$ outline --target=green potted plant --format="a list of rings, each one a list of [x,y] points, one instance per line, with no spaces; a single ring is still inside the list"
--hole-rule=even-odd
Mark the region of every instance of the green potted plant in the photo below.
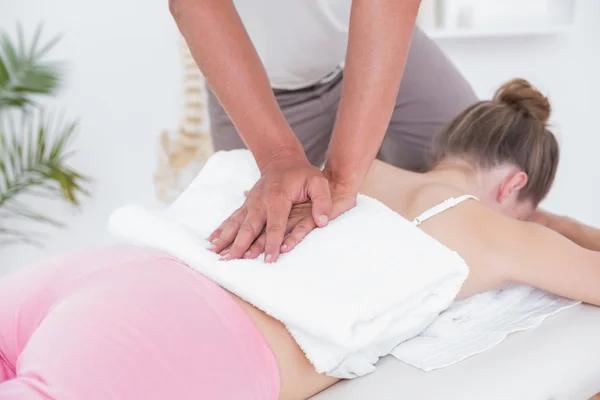
[[[74,206],[79,206],[82,197],[89,194],[86,186],[88,179],[66,163],[73,153],[69,146],[77,127],[77,122],[67,121],[45,112],[38,100],[55,95],[63,80],[63,71],[61,64],[47,61],[47,55],[59,40],[58,36],[44,44],[40,42],[42,34],[42,25],[38,26],[31,40],[26,42],[20,24],[17,28],[16,39],[12,39],[6,32],[2,32],[0,38],[0,246],[12,243],[42,244],[43,234],[26,227],[30,223],[62,227],[64,223],[31,206],[30,197],[39,197],[64,201]]]

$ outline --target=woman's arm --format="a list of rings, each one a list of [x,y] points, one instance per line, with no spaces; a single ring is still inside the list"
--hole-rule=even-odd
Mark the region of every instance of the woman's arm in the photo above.
[[[513,232],[510,247],[506,249],[513,259],[510,263],[509,275],[514,282],[530,285],[561,296],[600,306],[600,253],[582,248],[554,231],[540,225],[519,222],[518,231]]]
[[[535,222],[555,231],[565,237],[582,247],[591,250],[600,251],[600,230],[584,224],[570,217],[556,215],[543,210],[536,210],[530,219],[533,222]]]

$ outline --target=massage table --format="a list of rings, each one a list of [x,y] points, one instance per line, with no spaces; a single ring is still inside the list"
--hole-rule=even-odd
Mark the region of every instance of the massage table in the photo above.
[[[448,367],[428,372],[423,371],[401,362],[391,356],[384,357],[378,362],[376,371],[361,378],[341,382],[315,396],[310,400],[370,400],[407,399],[411,400],[446,399],[473,400],[587,400],[600,391],[600,307],[578,305],[549,317],[536,327],[509,335],[503,342],[488,350]]]

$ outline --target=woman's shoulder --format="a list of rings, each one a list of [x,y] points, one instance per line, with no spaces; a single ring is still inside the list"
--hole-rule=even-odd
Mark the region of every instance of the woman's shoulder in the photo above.
[[[465,200],[443,211],[424,222],[420,226],[424,231],[449,248],[458,252],[465,260],[471,269],[486,270],[485,276],[494,276],[500,279],[505,273],[504,267],[508,264],[515,262],[514,258],[518,256],[518,248],[530,231],[531,223],[524,222],[513,219],[498,212],[482,202],[471,198]],[[471,195],[454,186],[435,184],[424,186],[415,192],[413,202],[412,218],[450,198],[458,198],[464,195]]]

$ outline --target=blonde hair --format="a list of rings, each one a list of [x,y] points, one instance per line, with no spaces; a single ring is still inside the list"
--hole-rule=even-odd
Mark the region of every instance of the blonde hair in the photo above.
[[[527,174],[528,182],[520,193],[520,199],[529,199],[536,205],[547,196],[555,177],[559,159],[559,145],[554,135],[548,128],[548,122],[551,112],[551,106],[547,97],[530,84],[527,80],[518,78],[503,84],[496,92],[492,100],[477,102],[456,116],[440,134],[435,137],[432,154],[433,165],[448,157],[461,157],[480,168],[488,168],[507,163],[515,165]]]

